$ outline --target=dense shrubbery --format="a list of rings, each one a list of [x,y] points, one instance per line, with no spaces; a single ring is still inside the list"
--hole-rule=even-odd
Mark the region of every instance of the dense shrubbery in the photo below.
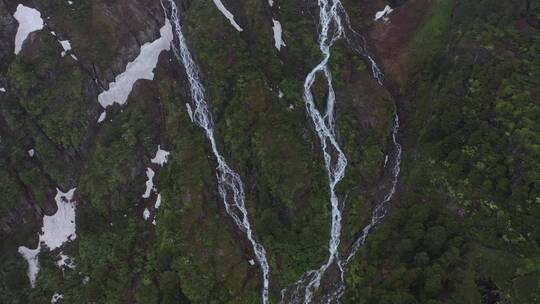
[[[400,199],[406,205],[397,209],[392,219],[375,234],[351,270],[349,299],[354,303],[378,298],[389,303],[496,303],[508,301],[512,303],[536,303],[539,299],[540,266],[539,235],[536,223],[540,214],[538,185],[540,159],[538,146],[540,133],[538,96],[540,84],[540,41],[538,31],[521,23],[521,10],[509,2],[487,0],[456,4],[452,16],[448,54],[442,56],[438,53],[423,59],[424,71],[410,83],[408,90],[414,98],[405,140],[409,147],[404,164],[404,194]],[[431,253],[429,248],[445,238],[469,242],[470,246],[443,245],[441,255]],[[416,225],[425,237],[424,244],[409,236],[412,232],[408,228]],[[426,212],[439,219],[437,224],[418,217]],[[462,227],[448,234],[447,225],[456,226],[456,220]],[[419,246],[407,254],[410,247]],[[461,214],[457,218],[449,213]]]

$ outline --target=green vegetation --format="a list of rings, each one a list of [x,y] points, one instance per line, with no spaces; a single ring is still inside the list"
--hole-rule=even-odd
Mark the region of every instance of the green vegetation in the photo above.
[[[452,13],[452,26],[445,38],[432,29],[441,26],[448,29],[443,7],[437,5],[426,24],[439,24],[428,31],[424,26],[418,33],[415,43],[433,42],[435,49],[448,49],[448,53],[426,53],[418,46],[419,54],[423,54],[421,74],[412,78],[406,87],[409,94],[414,96],[405,135],[406,151],[403,170],[403,188],[399,206],[389,221],[374,234],[351,268],[348,281],[351,286],[346,298],[353,304],[377,300],[384,303],[535,303],[539,301],[540,265],[539,235],[536,223],[540,210],[538,202],[539,130],[538,119],[540,108],[537,102],[540,74],[539,40],[537,30],[520,24],[520,9],[507,2],[486,0],[460,4]],[[437,252],[430,252],[430,246],[441,244]]]
[[[152,37],[161,24],[157,1],[96,1],[67,3],[44,1],[37,4],[45,16],[51,16],[49,26],[73,43],[81,62],[60,56],[61,47],[48,30],[35,33],[23,53],[0,68],[0,83],[8,89],[0,103],[0,213],[10,215],[8,223],[0,222],[0,303],[48,303],[56,291],[64,295],[64,303],[260,303],[260,267],[251,264],[251,247],[227,215],[217,191],[214,160],[203,131],[192,123],[184,105],[191,99],[182,68],[164,52],[153,81],[138,81],[126,106],[108,108],[106,122],[97,125],[97,86],[92,78],[122,68],[135,40]],[[344,303],[536,303],[540,301],[540,231],[537,224],[540,213],[539,181],[540,177],[540,34],[534,26],[539,7],[535,0],[525,9],[508,1],[488,0],[468,1],[434,0],[414,37],[406,43],[407,83],[400,83],[399,113],[403,115],[403,159],[399,192],[384,223],[373,232],[347,272]],[[279,291],[326,259],[330,225],[327,178],[318,141],[304,110],[303,79],[321,56],[317,46],[313,10],[300,1],[281,1],[275,16],[282,23],[287,47],[278,53],[274,46],[271,18],[265,1],[249,0],[229,5],[244,32],[237,32],[211,1],[192,1],[183,16],[185,34],[202,72],[214,120],[219,148],[244,181],[250,218],[257,238],[266,248],[271,268],[271,303],[279,302]],[[393,97],[373,80],[364,60],[340,41],[333,49],[330,65],[336,93],[337,136],[350,164],[337,191],[344,204],[342,250],[346,250],[366,222],[381,186],[395,108]],[[40,212],[53,214],[55,188],[77,187],[77,239],[61,249],[78,264],[75,270],[57,268],[59,251],[40,253],[41,269],[35,289],[29,289],[25,264],[16,246],[35,244]],[[155,210],[156,193],[144,200],[145,169],[150,166],[157,172],[154,181],[163,203]],[[364,20],[364,6],[347,1],[357,29],[372,26],[372,16]],[[164,167],[149,163],[159,145],[172,153]],[[322,107],[327,93],[326,84],[317,79],[314,92],[317,104]],[[145,207],[151,211],[150,221],[142,220]],[[6,12],[0,2],[0,18]],[[33,210],[13,211],[20,206]]]

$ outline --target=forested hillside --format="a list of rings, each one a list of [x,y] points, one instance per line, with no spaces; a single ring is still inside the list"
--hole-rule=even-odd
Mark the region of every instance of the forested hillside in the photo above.
[[[540,304],[540,0],[79,0],[0,0],[0,193],[0,303],[370,303],[393,304],[434,303]]]

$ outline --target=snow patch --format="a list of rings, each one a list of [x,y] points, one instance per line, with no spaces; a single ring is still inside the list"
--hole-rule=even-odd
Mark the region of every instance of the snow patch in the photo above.
[[[0,87],[0,92],[1,92],[5,93],[6,91],[6,89],[2,87]]]
[[[279,51],[280,50],[282,46],[286,46],[286,45],[283,40],[282,35],[282,27],[280,22],[274,19],[272,19],[273,23],[273,32],[274,34],[275,46],[278,50]]]
[[[39,264],[38,255],[42,247],[41,246],[42,243],[51,250],[61,247],[66,242],[76,239],[75,209],[76,209],[73,197],[76,187],[65,193],[61,191],[57,188],[57,192],[55,199],[57,206],[57,212],[53,215],[49,216],[45,215],[43,218],[43,222],[38,245],[36,249],[30,249],[24,246],[19,246],[18,251],[28,263],[28,269],[27,273],[32,287],[34,287],[36,278],[39,271]]]
[[[244,30],[238,25],[234,19],[234,15],[225,7],[221,1],[222,0],[213,0],[214,3],[218,9],[230,22],[236,30],[240,32]]]
[[[145,208],[143,212],[143,216],[144,220],[148,220],[148,219],[150,216],[150,210],[149,212],[148,208]]]
[[[375,15],[374,21],[377,21],[381,19],[381,18],[386,22],[388,22],[389,19],[388,18],[389,14],[394,10],[388,5],[386,5],[384,9],[382,11],[378,11]]]
[[[153,80],[154,76],[154,70],[158,62],[159,56],[161,52],[170,50],[170,46],[173,39],[172,26],[167,19],[164,26],[160,30],[161,37],[154,41],[146,43],[142,46],[139,54],[135,60],[127,64],[126,71],[116,77],[115,81],[109,84],[109,89],[99,94],[98,100],[103,109],[115,103],[122,105],[125,104],[135,82],[140,79]]]
[[[145,193],[141,196],[144,198],[149,198],[152,190],[154,190],[154,188],[153,177],[155,176],[155,172],[150,168],[147,168],[146,174],[148,179],[146,182],[146,188]]]
[[[37,249],[30,249],[24,246],[19,246],[18,251],[28,263],[27,275],[29,279],[31,287],[34,288],[36,279],[40,269],[38,257],[41,247],[39,243]]]
[[[63,299],[63,295],[56,292],[55,292],[52,297],[51,300],[51,304],[55,304],[56,303],[61,299]]]
[[[33,149],[31,149],[27,151],[29,156],[32,157],[34,157],[35,153],[35,150]]]
[[[162,194],[158,193],[157,198],[155,203],[154,208],[157,209],[160,207],[161,203],[161,195]]]
[[[66,242],[76,239],[75,210],[75,203],[72,199],[76,188],[74,188],[65,193],[61,192],[58,188],[55,199],[58,209],[54,215],[50,216],[45,215],[43,218],[43,222],[42,233],[40,237],[40,242],[42,242],[51,250],[58,248]]]
[[[278,98],[283,98],[284,96],[284,94],[282,90],[280,88],[278,91]]]
[[[56,264],[59,268],[63,270],[63,269],[67,268],[71,269],[75,269],[76,265],[74,261],[74,259],[67,255],[63,254],[63,252],[60,252],[59,256],[60,258],[56,263]]]
[[[106,111],[103,111],[100,115],[97,121],[99,123],[103,122],[106,118]]]
[[[160,145],[158,145],[158,149],[154,158],[150,160],[152,161],[151,162],[155,164],[160,164],[158,165],[163,166],[167,163],[170,152],[169,152],[165,150],[161,149]]]
[[[71,45],[69,41],[70,40],[62,40],[58,42],[61,44],[61,45],[64,51],[61,52],[61,56],[64,57],[67,53],[69,51],[72,49]]]
[[[16,9],[16,11],[13,16],[18,21],[19,25],[16,35],[15,40],[15,48],[14,53],[17,54],[21,51],[24,42],[30,33],[39,30],[43,29],[44,22],[39,11],[33,8],[27,7],[21,4],[19,4]]]

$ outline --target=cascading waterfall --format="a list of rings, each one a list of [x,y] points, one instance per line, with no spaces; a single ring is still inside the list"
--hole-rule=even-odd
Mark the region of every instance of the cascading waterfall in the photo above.
[[[344,260],[342,265],[345,266],[351,262],[361,246],[365,243],[366,239],[370,232],[387,214],[387,204],[392,199],[395,194],[400,171],[402,149],[401,145],[397,141],[397,135],[400,126],[399,117],[396,113],[394,119],[394,124],[392,132],[392,141],[394,146],[395,154],[391,164],[392,165],[391,172],[391,183],[390,188],[382,200],[377,204],[372,212],[371,220],[369,224],[363,229],[361,234],[350,249],[346,259]]]
[[[244,233],[251,244],[257,261],[260,266],[263,276],[262,303],[267,304],[269,300],[269,266],[264,247],[259,243],[256,240],[248,218],[248,212],[245,205],[245,195],[243,185],[239,175],[230,168],[223,156],[219,152],[214,135],[214,125],[205,95],[205,90],[201,80],[199,68],[195,62],[190,52],[185,38],[182,32],[179,12],[174,0],[164,0],[170,5],[171,11],[170,15],[177,41],[173,43],[173,51],[178,60],[182,63],[185,68],[190,87],[190,91],[192,99],[192,104],[189,108],[192,121],[203,129],[211,145],[212,151],[217,161],[216,173],[218,184],[218,191],[222,199],[228,214],[234,221],[238,228]],[[167,16],[167,11],[164,6],[165,15]]]
[[[335,100],[335,95],[332,82],[332,75],[328,66],[331,48],[336,41],[344,35],[341,19],[338,12],[340,5],[340,1],[318,0],[320,10],[319,14],[320,22],[319,45],[323,58],[306,77],[304,84],[304,98],[307,114],[311,119],[320,142],[329,181],[330,201],[332,210],[331,235],[329,243],[329,255],[327,260],[320,268],[308,271],[294,284],[290,302],[296,303],[301,301],[301,289],[304,285],[304,292],[303,303],[310,303],[314,293],[319,287],[322,277],[328,268],[334,263],[340,268],[338,249],[340,243],[342,215],[340,209],[338,196],[336,192],[336,186],[344,177],[347,165],[347,158],[337,142],[335,134],[335,114],[334,110]],[[326,102],[326,110],[323,115],[316,107],[313,94],[311,90],[317,75],[322,72],[327,81],[328,91]],[[284,289],[282,295],[286,294]]]
[[[349,263],[364,243],[372,228],[378,224],[386,214],[386,206],[393,196],[395,192],[400,169],[401,155],[401,147],[397,140],[397,135],[399,128],[399,116],[395,115],[392,136],[395,153],[392,163],[392,176],[390,189],[382,201],[378,203],[373,211],[370,223],[364,228],[360,237],[356,240],[344,261],[340,260],[338,249],[341,235],[341,213],[335,187],[343,179],[347,164],[347,160],[335,137],[335,94],[332,83],[332,75],[328,65],[332,46],[339,39],[344,37],[352,48],[363,56],[370,62],[373,76],[381,86],[385,77],[374,60],[367,51],[365,39],[350,27],[349,18],[340,0],[318,0],[320,25],[319,44],[323,59],[307,76],[304,85],[304,99],[308,115],[312,121],[320,141],[329,178],[330,198],[332,209],[332,215],[331,236],[329,244],[329,256],[325,263],[319,269],[307,271],[292,287],[287,300],[285,298],[287,290],[282,290],[282,302],[295,303],[302,302],[301,296],[303,287],[303,303],[307,304],[312,301],[314,292],[319,288],[323,274],[335,262],[340,272],[340,280],[330,295],[323,297],[328,303],[335,300],[339,301],[345,289],[344,272]],[[328,96],[326,102],[326,111],[323,116],[316,107],[311,89],[319,72],[323,72],[328,84]]]
[[[343,271],[347,271],[349,265],[359,250],[365,243],[368,236],[374,227],[380,223],[386,215],[388,210],[388,204],[393,197],[396,191],[400,170],[402,152],[402,148],[397,140],[400,124],[399,117],[396,112],[394,116],[394,123],[392,132],[393,154],[390,163],[391,167],[390,172],[390,187],[383,197],[375,206],[372,212],[370,221],[363,229],[359,237],[355,241],[349,250],[346,258],[341,263],[341,268]],[[331,292],[326,295],[322,298],[321,303],[339,303],[340,298],[343,296],[346,287],[344,280],[341,280],[332,288]]]

